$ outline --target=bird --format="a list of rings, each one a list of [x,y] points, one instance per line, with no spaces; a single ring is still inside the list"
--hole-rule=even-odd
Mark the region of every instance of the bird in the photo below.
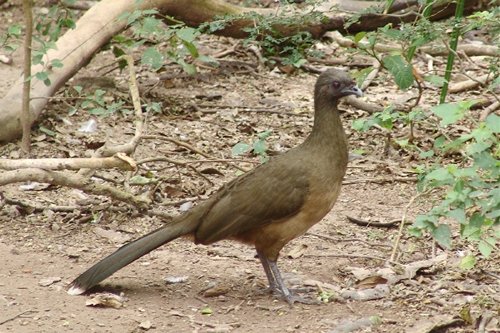
[[[277,264],[280,251],[288,242],[303,234],[322,219],[333,207],[339,195],[348,162],[348,144],[337,106],[341,98],[349,95],[362,96],[362,92],[356,85],[347,72],[333,67],[320,74],[316,81],[314,89],[314,118],[312,130],[302,143],[282,154],[275,156],[257,167],[225,184],[209,198],[155,230],[123,246],[88,269],[69,284],[67,291],[69,295],[78,295],[84,293],[117,271],[153,250],[181,236],[191,236],[196,244],[208,245],[224,239],[234,240],[254,246],[268,281],[270,291],[290,304],[303,301],[301,297],[292,292],[286,287]]]

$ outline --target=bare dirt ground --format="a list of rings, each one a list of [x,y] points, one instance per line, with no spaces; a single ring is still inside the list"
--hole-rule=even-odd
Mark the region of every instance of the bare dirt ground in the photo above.
[[[0,193],[10,201],[0,209],[0,332],[349,332],[343,325],[359,323],[359,319],[377,318],[378,325],[361,325],[360,331],[387,332],[476,332],[475,322],[486,316],[498,316],[500,295],[498,258],[482,262],[472,271],[461,271],[456,265],[468,245],[456,243],[453,251],[437,250],[437,255],[446,254],[446,259],[426,266],[413,276],[391,285],[380,297],[369,300],[354,300],[339,296],[344,292],[363,290],[357,272],[363,269],[372,272],[385,267],[398,229],[356,225],[346,220],[347,215],[370,221],[391,221],[400,218],[416,192],[411,156],[387,148],[383,134],[360,134],[351,130],[350,123],[365,113],[344,104],[343,118],[352,151],[364,150],[364,157],[351,162],[341,196],[334,208],[321,223],[283,249],[279,263],[289,285],[309,289],[305,292],[312,297],[334,294],[325,304],[289,306],[265,293],[266,279],[253,249],[227,240],[205,248],[183,239],[167,244],[113,275],[103,283],[103,290],[121,295],[125,298],[120,308],[85,306],[92,295],[75,297],[65,294],[66,285],[86,268],[124,243],[160,226],[161,220],[136,213],[127,206],[104,197],[89,196],[79,190],[41,185],[24,187],[14,184],[1,188]],[[162,181],[156,186],[132,186],[131,191],[152,194],[156,202],[155,207],[177,215],[184,202],[196,202],[207,197],[221,185],[241,173],[234,165],[249,168],[259,161],[255,156],[242,156],[243,162],[231,162],[231,147],[240,141],[251,143],[259,132],[273,130],[267,141],[271,153],[279,153],[301,142],[310,130],[312,122],[312,89],[316,75],[302,72],[289,76],[263,67],[253,68],[256,59],[241,47],[238,52],[222,60],[242,62],[217,73],[209,71],[202,79],[178,78],[158,86],[148,87],[146,82],[155,75],[143,70],[140,79],[144,99],[163,103],[163,113],[148,115],[146,135],[165,136],[187,143],[207,154],[208,158],[156,137],[142,141],[134,159],[164,156],[180,161],[200,161],[192,164],[196,170],[163,162],[148,163],[149,172]],[[56,133],[52,135],[34,127],[33,157],[69,157],[86,156],[104,142],[125,143],[134,133],[133,115],[118,112],[106,117],[95,117],[81,110],[70,116],[68,103],[53,101],[40,125]],[[127,95],[127,77],[116,71],[106,73],[114,58],[107,51],[98,55],[77,77],[114,77],[117,85],[109,91],[109,99]],[[432,258],[432,243],[429,238],[417,239],[404,235],[400,246],[399,267]],[[365,99],[382,105],[400,95],[387,73],[381,73],[367,91]],[[0,64],[0,89],[4,92],[20,70],[21,60],[15,57],[13,65]],[[228,48],[235,40],[203,36],[200,48],[212,53]],[[20,16],[20,7],[11,7],[0,16],[0,31]],[[0,147],[0,158],[17,158],[21,156],[17,142]],[[96,181],[123,182],[125,175],[119,171],[100,172]],[[409,221],[430,206],[431,202],[417,201],[408,211]],[[97,131],[83,134],[77,130],[90,119],[97,120]],[[438,94],[436,90],[428,89],[424,105],[433,105]],[[499,332],[498,317],[489,322],[486,332]],[[334,58],[342,51],[329,44]],[[470,312],[474,323],[464,320]],[[165,280],[183,280],[169,285]],[[167,71],[179,70],[171,64]],[[75,207],[64,211],[63,206]]]

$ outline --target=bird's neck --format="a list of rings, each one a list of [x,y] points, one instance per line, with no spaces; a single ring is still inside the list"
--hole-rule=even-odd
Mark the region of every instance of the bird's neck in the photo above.
[[[322,96],[316,96],[315,101],[315,107],[314,122],[312,130],[308,138],[306,139],[307,145],[321,147],[325,152],[328,151],[336,155],[343,155],[347,156],[347,144],[338,109],[337,108],[338,100],[332,100]]]

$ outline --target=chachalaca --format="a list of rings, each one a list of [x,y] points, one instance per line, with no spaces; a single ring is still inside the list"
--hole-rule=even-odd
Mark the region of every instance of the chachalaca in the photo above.
[[[225,239],[234,239],[254,246],[264,269],[271,290],[279,294],[291,304],[300,298],[292,295],[283,282],[277,263],[280,250],[291,240],[303,234],[311,227],[322,219],[332,208],[339,194],[348,161],[348,151],[347,142],[337,107],[339,98],[350,95],[362,96],[362,92],[344,71],[329,69],[320,75],[315,85],[314,98],[314,123],[311,133],[303,143],[281,155],[274,157],[251,171],[229,182],[207,200],[194,207],[190,211],[148,234],[123,246],[91,267],[71,283],[68,293],[74,295],[83,293],[120,269],[162,245],[184,235],[192,235],[196,244],[209,244]]]

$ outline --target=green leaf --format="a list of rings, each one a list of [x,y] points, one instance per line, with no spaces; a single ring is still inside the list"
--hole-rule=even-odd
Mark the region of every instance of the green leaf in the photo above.
[[[51,59],[51,66],[53,66],[55,68],[62,68],[63,66],[63,62],[62,64],[61,60],[57,59],[53,59],[52,61]]]
[[[201,314],[204,315],[209,315],[213,314],[213,310],[209,307],[207,306],[201,309]]]
[[[266,154],[267,146],[264,140],[260,139],[258,140],[256,140],[253,145],[253,152],[258,155]]]
[[[154,179],[147,178],[143,176],[139,175],[138,175],[131,177],[129,180],[129,184],[134,185],[146,185],[151,183],[155,183],[157,181],[153,178]]]
[[[472,269],[476,264],[477,260],[475,256],[471,255],[467,255],[461,259],[459,266],[461,269],[468,270]]]
[[[492,132],[497,134],[500,133],[500,117],[497,115],[493,113],[492,113],[485,119],[486,127],[490,129]]]
[[[185,27],[176,31],[176,33],[177,37],[186,42],[192,43],[195,40],[198,33],[196,29],[189,27]]]
[[[493,133],[491,129],[486,126],[479,126],[471,131],[470,136],[472,137],[479,142],[481,142],[492,139]]]
[[[447,168],[439,168],[432,171],[425,176],[425,180],[430,180],[445,181],[452,180],[454,176],[452,176]]]
[[[466,223],[466,217],[464,209],[453,209],[455,210],[450,210],[447,214],[447,216],[456,220],[460,223],[462,224]]]
[[[215,58],[205,55],[199,55],[197,59],[200,61],[207,63],[209,63],[213,65],[219,65],[219,63]]]
[[[481,142],[477,142],[469,145],[467,145],[466,150],[468,154],[473,155],[484,151],[488,149],[492,144],[492,143]]]
[[[356,44],[360,42],[366,35],[366,32],[362,31],[360,32],[358,32],[354,37],[354,41]]]
[[[183,44],[189,52],[192,57],[194,58],[198,58],[199,54],[197,48],[194,43],[183,41]]]
[[[465,101],[457,103],[445,103],[432,107],[431,110],[432,112],[442,119],[440,123],[440,126],[444,127],[450,124],[455,123],[460,120],[464,117],[465,113],[474,103],[474,101]]]
[[[430,150],[428,151],[421,151],[419,154],[420,157],[424,159],[427,158],[433,157],[435,155],[434,150]]]
[[[264,140],[270,136],[272,132],[272,130],[267,130],[262,132],[261,132],[257,134],[257,136],[260,140]]]
[[[427,75],[429,76],[424,76],[424,80],[428,82],[437,87],[442,87],[445,83],[446,82],[444,78],[440,76],[436,75]]]
[[[153,17],[145,17],[143,21],[142,28],[142,32],[145,33],[151,34],[157,32],[157,29],[159,29],[159,26],[161,21]]]
[[[365,131],[365,124],[368,122],[364,119],[355,119],[352,123],[352,128],[357,131]]]
[[[491,254],[494,248],[495,240],[491,237],[486,240],[481,240],[478,245],[478,248],[482,255],[486,258],[488,258]]]
[[[164,58],[162,54],[155,48],[153,47],[148,47],[143,53],[141,59],[141,63],[144,65],[149,65],[154,71],[158,70],[163,66],[164,62]]]
[[[449,249],[451,245],[451,230],[449,226],[445,224],[439,224],[438,227],[431,232],[438,244],[447,249]]]
[[[56,132],[53,131],[45,127],[41,126],[39,126],[39,130],[44,133],[52,137],[55,137],[56,136]]]
[[[465,224],[461,233],[462,237],[463,237],[470,240],[480,240],[481,233],[481,229],[477,227],[473,226],[469,224]]]
[[[396,83],[400,89],[405,90],[412,86],[414,79],[411,65],[407,63],[405,59],[400,55],[393,55],[391,56],[387,56],[382,59],[384,65],[388,70],[394,77]]]
[[[368,67],[366,68],[361,70],[355,73],[353,76],[356,80],[356,82],[358,86],[362,86],[366,78],[374,69],[374,67]]]
[[[231,152],[232,157],[238,156],[246,153],[251,149],[250,145],[241,142],[239,143],[238,143],[232,147]]]
[[[7,28],[7,33],[10,35],[18,37],[20,36],[22,32],[22,28],[21,25],[15,24],[13,25],[9,25],[8,30]]]

